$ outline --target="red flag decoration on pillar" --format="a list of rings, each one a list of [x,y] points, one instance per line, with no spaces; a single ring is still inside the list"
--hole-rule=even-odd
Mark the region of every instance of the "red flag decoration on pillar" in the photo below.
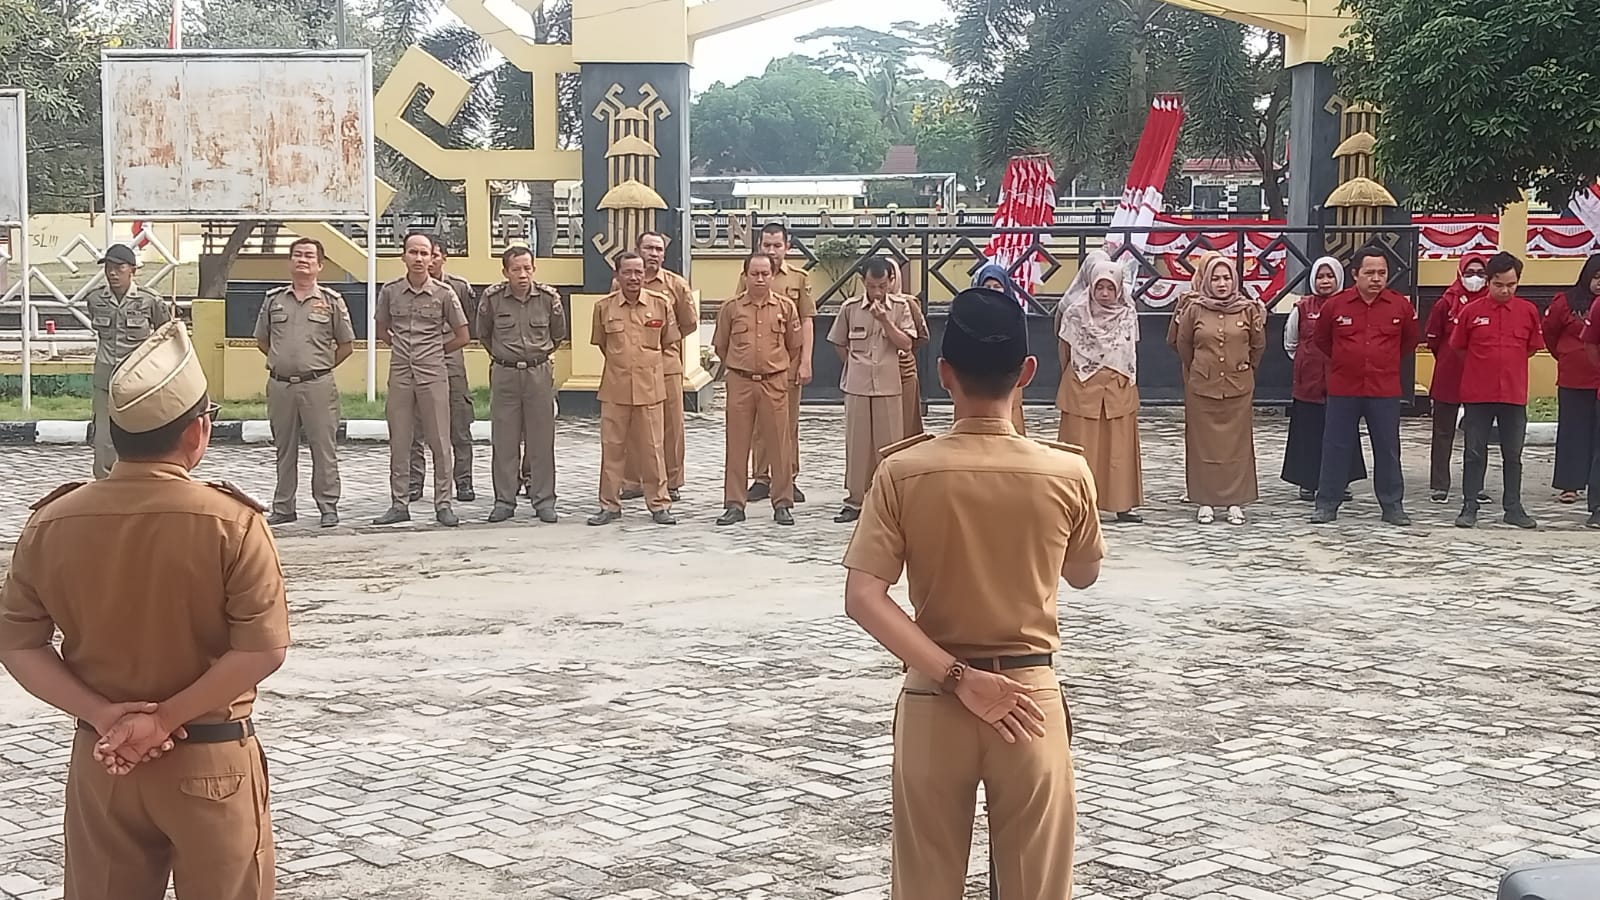
[[[1054,225],[1056,202],[1056,174],[1048,155],[1030,155],[1011,159],[1003,179],[999,204],[993,221],[996,228],[1047,228]],[[1025,233],[1000,233],[993,236],[984,251],[989,261],[1003,266],[1013,273],[1013,282],[1029,294],[1036,294],[1042,285],[1043,261],[1038,252],[1031,252],[1035,236]]]
[[[1142,229],[1135,231],[1113,231],[1106,239],[1108,252],[1115,245],[1130,243],[1141,251],[1149,250],[1150,228],[1163,205],[1163,190],[1175,151],[1184,115],[1183,99],[1180,94],[1163,93],[1155,95],[1130,171],[1125,189],[1111,223],[1112,229]]]

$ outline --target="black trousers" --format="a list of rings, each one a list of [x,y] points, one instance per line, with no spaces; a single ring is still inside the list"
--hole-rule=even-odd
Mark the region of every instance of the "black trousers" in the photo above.
[[[1322,455],[1326,421],[1326,404],[1294,400],[1289,411],[1289,428],[1281,479],[1303,489],[1315,491],[1320,484]],[[1365,481],[1368,477],[1365,458],[1357,446],[1350,464],[1349,481]]]
[[[1600,393],[1590,389],[1563,388],[1558,388],[1558,420],[1553,487],[1560,491],[1580,491],[1592,486],[1590,471],[1597,447],[1595,441],[1596,429],[1600,427]]]
[[[1432,427],[1430,481],[1430,490],[1448,492],[1452,483],[1453,448],[1457,430],[1458,414],[1462,404],[1432,401]]]
[[[1373,454],[1373,477],[1376,498],[1385,512],[1403,509],[1404,482],[1400,461],[1400,427],[1401,397],[1384,398],[1328,396],[1321,469],[1316,505],[1318,509],[1337,510],[1350,483],[1352,455],[1359,453],[1359,429],[1365,419]]]
[[[1492,403],[1466,403],[1462,423],[1464,439],[1463,487],[1463,508],[1476,510],[1486,477],[1488,448],[1492,433],[1497,430],[1504,472],[1502,509],[1507,513],[1524,511],[1521,496],[1522,457],[1527,425],[1527,407],[1523,405]]]

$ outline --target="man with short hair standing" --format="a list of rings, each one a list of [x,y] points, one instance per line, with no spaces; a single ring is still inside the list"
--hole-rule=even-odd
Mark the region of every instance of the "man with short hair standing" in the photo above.
[[[341,494],[337,449],[337,432],[341,416],[340,397],[333,371],[353,353],[354,330],[346,303],[339,293],[317,283],[324,264],[324,246],[316,239],[300,237],[290,245],[291,283],[266,294],[253,335],[268,364],[267,408],[276,451],[277,479],[269,526],[297,521],[296,500],[300,443],[303,435],[312,456],[312,494],[320,512],[322,528],[338,525],[337,505]]]
[[[112,244],[99,261],[103,267],[105,284],[87,296],[86,304],[96,339],[96,351],[93,375],[93,418],[94,422],[93,473],[96,480],[107,478],[118,457],[111,438],[108,395],[110,379],[117,366],[159,326],[174,318],[171,304],[164,298],[138,285],[135,278],[140,263],[135,249],[125,244]]]
[[[1400,461],[1400,415],[1403,393],[1401,377],[1403,359],[1414,353],[1421,339],[1415,309],[1406,297],[1388,288],[1388,258],[1384,251],[1369,246],[1357,252],[1354,259],[1355,285],[1327,299],[1311,340],[1329,361],[1326,421],[1320,479],[1312,524],[1335,522],[1349,483],[1350,462],[1359,450],[1359,423],[1366,422],[1374,457],[1374,486],[1385,523],[1405,527],[1412,523],[1403,506],[1405,487]]]
[[[1526,434],[1529,372],[1528,360],[1544,347],[1540,316],[1534,304],[1516,295],[1524,263],[1515,256],[1502,252],[1489,259],[1486,266],[1487,295],[1462,307],[1450,336],[1450,346],[1462,356],[1461,400],[1464,406],[1462,425],[1464,434],[1463,505],[1455,524],[1461,528],[1475,527],[1486,474],[1490,429],[1498,429],[1504,477],[1502,506],[1504,522],[1525,529],[1537,528],[1536,521],[1526,513],[1521,494],[1522,454]]]
[[[383,285],[378,293],[375,313],[377,337],[391,346],[386,411],[390,448],[391,509],[372,524],[386,525],[409,521],[409,454],[419,414],[422,433],[433,454],[436,521],[452,528],[460,523],[451,507],[453,459],[450,437],[447,356],[470,343],[467,320],[454,290],[429,276],[434,242],[427,234],[415,233],[406,236],[403,255],[407,275]]]
[[[790,234],[785,225],[773,221],[762,228],[759,248],[773,260],[772,295],[789,300],[798,310],[800,345],[793,383],[788,393],[787,432],[793,481],[797,481],[800,469],[799,436],[800,401],[804,386],[810,384],[813,376],[814,321],[818,311],[809,274],[802,266],[788,264],[787,258],[792,248]],[[752,447],[754,481],[749,491],[748,500],[768,499],[772,482],[771,461],[776,452],[758,434]],[[797,484],[793,488],[794,503],[805,503],[805,496]],[[741,275],[738,294],[745,291],[745,278]]]
[[[685,480],[685,420],[683,404],[683,377],[687,363],[684,338],[699,328],[690,282],[680,275],[664,267],[667,244],[666,236],[659,232],[643,232],[636,241],[636,250],[644,260],[646,268],[644,289],[662,294],[670,299],[679,337],[678,343],[664,352],[664,375],[666,396],[663,419],[663,443],[670,498],[678,502]],[[637,463],[630,455],[625,466],[625,481],[621,499],[636,499],[643,496]]]
[[[535,261],[533,251],[525,246],[512,246],[501,255],[505,280],[485,290],[477,315],[477,330],[490,357],[493,508],[488,519],[491,524],[506,521],[514,516],[524,457],[531,472],[529,495],[538,518],[545,523],[556,523],[555,446],[555,391],[551,358],[557,346],[569,336],[566,314],[556,288],[534,281]]]
[[[473,484],[473,443],[471,429],[474,419],[473,398],[465,367],[464,348],[447,354],[450,417],[449,434],[454,468],[453,477],[456,500],[471,503],[476,500]],[[433,279],[450,286],[469,322],[469,328],[477,322],[477,299],[472,287],[466,280],[443,270],[448,257],[442,239],[431,234],[432,250],[429,273]],[[409,474],[410,500],[421,499],[426,475],[422,424],[419,418],[410,453]]]
[[[846,301],[840,308],[828,336],[842,361],[841,388],[845,395],[846,437],[846,499],[834,522],[856,522],[867,488],[880,459],[879,450],[904,438],[900,353],[911,351],[916,327],[907,300],[890,292],[894,273],[888,260],[873,257],[863,267],[864,295]]]

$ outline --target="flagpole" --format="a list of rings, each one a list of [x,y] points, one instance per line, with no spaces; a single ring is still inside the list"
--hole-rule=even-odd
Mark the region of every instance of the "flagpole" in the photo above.
[[[175,50],[182,48],[182,0],[173,0],[169,32],[169,48]]]

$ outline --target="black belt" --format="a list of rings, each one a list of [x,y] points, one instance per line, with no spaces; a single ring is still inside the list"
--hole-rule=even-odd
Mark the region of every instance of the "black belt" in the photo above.
[[[968,667],[993,672],[1036,667],[1049,667],[1053,665],[1053,654],[1036,654],[1032,655],[968,659],[964,661]]]
[[[788,373],[782,372],[762,374],[746,372],[741,370],[733,369],[729,369],[730,372],[751,381],[758,382],[774,379]]]
[[[187,736],[180,740],[174,737],[174,740],[182,743],[201,744],[211,744],[236,742],[255,735],[256,731],[252,719],[245,719],[221,723],[207,724],[187,724],[183,726]],[[89,723],[79,720],[78,727],[92,731],[96,731]]]
[[[526,370],[536,368],[549,362],[549,357],[535,362],[521,361],[509,361],[497,359],[492,360],[494,364],[506,368],[521,370]]]
[[[297,384],[315,380],[331,374],[332,369],[325,369],[307,373],[302,375],[288,376],[282,376],[275,373],[270,373],[270,377],[274,380],[284,383],[293,384]]]

